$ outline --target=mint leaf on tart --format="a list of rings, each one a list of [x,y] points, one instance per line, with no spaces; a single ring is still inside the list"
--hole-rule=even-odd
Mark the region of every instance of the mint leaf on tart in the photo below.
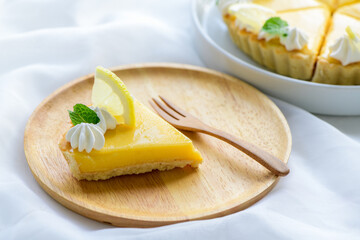
[[[68,110],[70,118],[74,126],[81,123],[91,123],[96,124],[100,122],[100,120],[95,111],[83,104],[75,104],[73,108],[74,111],[72,111]]]
[[[270,17],[265,23],[262,28],[262,30],[269,33],[269,34],[282,36],[285,37],[287,36],[287,31],[288,23],[284,20],[283,20],[279,17]]]

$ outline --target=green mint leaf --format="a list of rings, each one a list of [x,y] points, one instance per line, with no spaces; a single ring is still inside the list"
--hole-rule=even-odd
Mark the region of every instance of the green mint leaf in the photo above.
[[[276,35],[281,35],[285,37],[287,36],[287,32],[286,32],[288,24],[287,22],[283,20],[279,17],[270,17],[265,23],[262,28],[262,30],[268,32],[269,34]]]
[[[72,111],[68,110],[70,118],[74,126],[81,123],[90,123],[97,124],[100,120],[95,111],[91,109],[83,104],[75,104],[73,108],[74,111]]]
[[[72,111],[68,110],[70,118],[74,126],[83,122],[85,122],[83,118],[76,113]]]

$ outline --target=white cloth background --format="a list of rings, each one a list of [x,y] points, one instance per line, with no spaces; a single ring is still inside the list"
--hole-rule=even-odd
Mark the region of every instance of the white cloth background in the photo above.
[[[273,191],[262,200],[246,210],[221,218],[183,223],[151,229],[117,228],[85,218],[65,208],[46,194],[33,178],[26,161],[23,150],[23,134],[28,117],[41,101],[59,87],[71,80],[94,71],[97,65],[109,67],[132,63],[153,62],[176,62],[204,66],[196,51],[193,42],[193,27],[190,14],[190,1],[181,0],[163,1],[159,0],[147,1],[133,0],[121,1],[111,0],[101,1],[47,0],[8,0],[0,2],[0,105],[1,109],[0,142],[0,239],[88,239],[304,239],[360,239],[360,117],[318,117],[298,108],[278,100],[274,101],[283,112],[291,128],[293,139],[293,148],[289,163],[291,174],[280,181]]]

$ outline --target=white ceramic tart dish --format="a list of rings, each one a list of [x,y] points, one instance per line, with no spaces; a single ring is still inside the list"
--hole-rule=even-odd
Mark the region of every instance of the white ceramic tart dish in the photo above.
[[[360,86],[343,86],[318,83],[300,80],[275,73],[260,65],[236,47],[231,38],[226,25],[219,10],[214,1],[194,0],[192,6],[192,16],[194,21],[196,34],[194,39],[198,53],[208,67],[237,76],[272,96],[276,97],[303,108],[313,113],[331,115],[360,115],[360,108],[357,103],[360,101]]]

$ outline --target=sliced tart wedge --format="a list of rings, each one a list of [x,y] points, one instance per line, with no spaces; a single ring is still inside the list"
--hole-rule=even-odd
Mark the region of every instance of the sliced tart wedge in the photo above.
[[[360,85],[360,57],[357,62],[349,63],[340,60],[342,60],[331,56],[335,50],[331,48],[343,37],[349,38],[354,37],[360,39],[360,36],[353,36],[351,32],[360,33],[360,3],[347,5],[335,11],[326,37],[319,56],[315,73],[313,78],[313,82],[322,83],[344,85]],[[347,58],[346,53],[353,54],[357,51],[360,55],[360,49],[355,49],[360,47],[353,45],[354,49],[349,49],[349,46],[344,46],[343,53],[343,58]],[[352,56],[348,56],[349,59]],[[346,35],[350,34],[350,36]]]
[[[59,146],[67,162],[74,177],[80,180],[104,180],[116,176],[128,174],[136,174],[148,172],[155,170],[167,170],[188,165],[196,168],[202,161],[201,155],[195,148],[191,140],[130,95],[125,85],[115,74],[104,68],[98,66],[95,76],[95,82],[92,93],[93,106],[85,111],[75,111],[75,107],[73,114],[77,114],[76,123],[71,119],[74,125],[61,139]],[[94,111],[99,117],[99,122],[81,121],[89,111]]]

